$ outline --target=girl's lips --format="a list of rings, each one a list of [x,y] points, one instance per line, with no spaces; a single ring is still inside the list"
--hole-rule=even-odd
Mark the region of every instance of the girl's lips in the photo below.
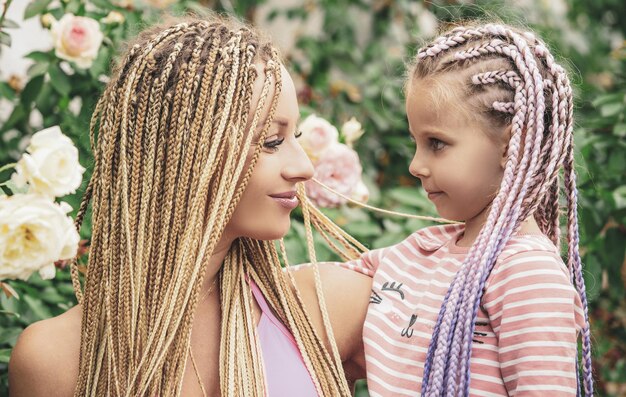
[[[433,200],[437,198],[438,197],[444,193],[442,192],[429,192],[428,194],[428,198],[431,200]]]
[[[299,201],[297,197],[296,196],[290,197],[277,197],[269,196],[271,197],[282,206],[290,210],[291,210],[295,209],[298,205]]]

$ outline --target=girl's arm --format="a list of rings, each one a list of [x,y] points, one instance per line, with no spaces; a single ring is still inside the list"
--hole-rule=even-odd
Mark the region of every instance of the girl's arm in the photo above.
[[[482,303],[489,316],[492,327],[498,339],[499,361],[502,374],[509,395],[522,396],[538,395],[563,396],[575,396],[577,391],[576,367],[577,353],[577,333],[583,321],[581,302],[567,275],[567,270],[557,254],[546,251],[530,251],[511,256],[496,266],[486,288]]]

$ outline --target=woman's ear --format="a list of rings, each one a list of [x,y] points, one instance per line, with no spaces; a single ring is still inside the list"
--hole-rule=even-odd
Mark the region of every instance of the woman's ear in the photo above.
[[[511,137],[512,131],[512,126],[509,124],[508,126],[504,128],[502,136],[501,153],[501,163],[500,163],[502,170],[504,170],[506,165],[508,155],[508,148]]]

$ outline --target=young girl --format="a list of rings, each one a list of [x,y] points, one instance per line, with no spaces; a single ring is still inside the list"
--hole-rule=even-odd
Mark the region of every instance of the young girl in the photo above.
[[[544,43],[531,33],[500,25],[459,26],[420,50],[408,74],[406,107],[411,135],[417,147],[409,171],[418,178],[442,217],[465,222],[461,224],[426,228],[415,233],[397,245],[369,252],[344,266],[374,275],[372,293],[363,333],[370,394],[374,396],[396,396],[421,394],[428,396],[564,396],[577,395],[583,382],[586,396],[593,393],[589,323],[578,241],[576,176],[574,170],[572,92],[566,72],[555,61]],[[560,257],[560,215],[566,218],[566,265]],[[582,381],[578,381],[577,334],[582,334]],[[562,215],[559,204],[561,191],[566,208]]]

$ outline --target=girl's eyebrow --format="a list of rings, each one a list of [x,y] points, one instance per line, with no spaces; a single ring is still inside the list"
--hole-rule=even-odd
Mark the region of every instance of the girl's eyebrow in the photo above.
[[[447,137],[450,135],[445,132],[441,130],[432,128],[424,128],[418,130],[418,134],[414,133],[414,131],[409,131],[414,135],[425,135],[438,136]]]

